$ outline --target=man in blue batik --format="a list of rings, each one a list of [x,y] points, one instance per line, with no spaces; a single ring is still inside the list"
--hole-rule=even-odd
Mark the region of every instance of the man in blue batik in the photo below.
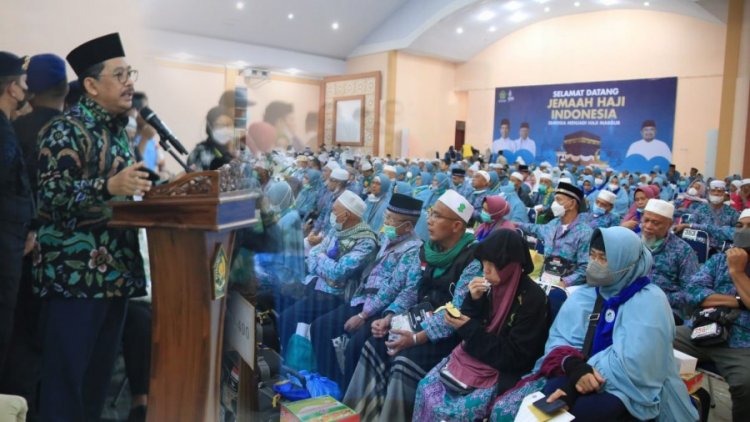
[[[709,185],[708,204],[704,203],[697,204],[694,209],[689,223],[685,223],[675,226],[675,232],[679,233],[686,228],[701,230],[705,231],[709,234],[710,246],[718,250],[724,242],[731,242],[739,214],[735,209],[724,203],[726,188],[726,183],[722,180],[712,180]]]
[[[488,195],[491,178],[488,172],[481,170],[476,172],[472,179],[472,186],[474,190],[467,198],[474,208],[474,212],[472,217],[473,221],[480,221],[480,215],[484,199]]]
[[[305,298],[283,312],[280,318],[280,336],[282,347],[286,347],[289,339],[293,334],[298,323],[310,323],[318,317],[331,311],[346,302],[357,288],[362,272],[377,252],[377,236],[362,219],[365,208],[364,202],[353,192],[346,190],[335,200],[329,219],[332,228],[321,243],[311,248],[306,261],[307,267],[307,275],[302,283],[310,287]]]
[[[579,217],[580,220],[584,222],[592,228],[592,230],[598,228],[606,228],[620,225],[620,217],[612,212],[617,196],[612,192],[605,190],[599,190],[594,203],[589,212],[582,213]]]
[[[417,236],[414,229],[421,213],[422,201],[415,199],[403,194],[396,193],[391,196],[385,215],[384,241],[368,275],[364,274],[364,281],[349,302],[341,305],[332,311],[316,319],[311,326],[311,338],[318,364],[318,371],[338,383],[344,392],[351,378],[365,342],[371,335],[370,325],[395,299],[399,293],[405,289],[414,289],[421,276],[419,252],[422,242]],[[349,333],[349,341],[346,347],[344,365],[340,371],[331,340],[346,333]]]
[[[518,224],[518,227],[526,233],[533,235],[544,242],[544,267],[542,275],[542,281],[549,284],[571,286],[584,284],[591,236],[593,232],[589,226],[579,218],[579,208],[584,199],[583,193],[578,187],[566,182],[560,182],[555,192],[555,199],[550,208],[555,218],[545,225],[526,223]]]
[[[698,346],[690,340],[691,328],[687,326],[678,327],[674,345],[677,349],[697,358],[700,362],[711,361],[716,365],[720,373],[728,383],[732,401],[732,420],[737,421],[750,421],[750,367],[747,363],[750,359],[750,312],[747,307],[750,303],[750,266],[747,261],[750,248],[750,209],[745,209],[740,216],[733,239],[735,247],[724,253],[718,253],[711,257],[687,283],[687,290],[691,304],[702,308],[723,307],[738,311],[739,315],[730,327],[730,334],[727,343],[710,346]]]
[[[689,278],[699,270],[699,263],[695,251],[682,239],[670,231],[673,223],[674,205],[668,202],[658,199],[650,199],[644,209],[644,213],[641,219],[641,238],[644,244],[651,252],[654,259],[654,263],[650,275],[652,282],[660,287],[666,294],[678,324],[690,315],[689,302],[689,297],[685,289],[686,284]]]

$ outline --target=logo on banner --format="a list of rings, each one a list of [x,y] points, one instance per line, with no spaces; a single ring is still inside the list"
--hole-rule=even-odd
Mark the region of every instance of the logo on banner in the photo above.
[[[500,90],[498,94],[498,102],[501,103],[505,103],[514,101],[514,96],[513,98],[512,90],[508,90],[507,92],[504,90]]]

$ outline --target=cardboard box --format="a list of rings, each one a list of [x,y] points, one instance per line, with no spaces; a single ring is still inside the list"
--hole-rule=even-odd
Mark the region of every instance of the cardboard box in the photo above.
[[[282,403],[280,422],[360,422],[360,417],[356,412],[345,405],[339,402],[330,396],[323,396],[289,403]]]
[[[673,351],[675,359],[679,362],[679,374],[693,374],[696,370],[697,362],[697,358],[691,356],[679,351],[675,349]]]

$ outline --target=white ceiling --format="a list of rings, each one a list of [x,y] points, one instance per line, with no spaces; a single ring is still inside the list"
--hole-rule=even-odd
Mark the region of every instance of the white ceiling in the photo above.
[[[637,9],[676,13],[719,24],[726,23],[727,0],[648,0],[648,6],[641,0],[245,0],[242,9],[237,9],[237,0],[146,0],[145,7],[146,25],[160,34],[159,47],[163,56],[167,51],[173,57],[220,64],[245,63],[283,71],[290,68],[300,69],[302,75],[318,76],[344,67],[344,60],[349,57],[396,49],[458,62],[466,61],[499,39],[523,27],[543,20],[567,15],[615,9]],[[315,66],[305,66],[313,58],[317,61]],[[332,22],[338,22],[339,30],[332,30]],[[193,48],[200,39],[201,48]],[[212,39],[216,47],[211,49]]]

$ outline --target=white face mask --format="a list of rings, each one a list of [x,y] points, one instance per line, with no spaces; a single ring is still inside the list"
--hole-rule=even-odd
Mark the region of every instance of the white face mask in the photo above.
[[[330,224],[335,230],[340,231],[341,231],[343,227],[343,223],[339,223],[337,220],[337,215],[336,217],[335,213],[331,212],[329,219]]]
[[[597,187],[602,185],[603,181],[604,180],[600,178],[596,178],[595,180],[595,184]]]
[[[222,128],[212,129],[211,133],[214,141],[221,145],[226,145],[232,139],[234,134],[232,128],[224,127],[220,127]]]
[[[565,214],[565,210],[564,206],[560,204],[556,201],[554,201],[551,206],[551,210],[554,216],[555,217],[559,217]]]
[[[719,204],[723,202],[724,202],[724,197],[722,196],[713,195],[709,195],[709,201],[713,204]]]
[[[609,184],[609,190],[613,192],[619,189],[619,185],[615,184]]]
[[[694,188],[690,188],[687,193],[691,196],[696,196],[698,195],[698,191]]]

